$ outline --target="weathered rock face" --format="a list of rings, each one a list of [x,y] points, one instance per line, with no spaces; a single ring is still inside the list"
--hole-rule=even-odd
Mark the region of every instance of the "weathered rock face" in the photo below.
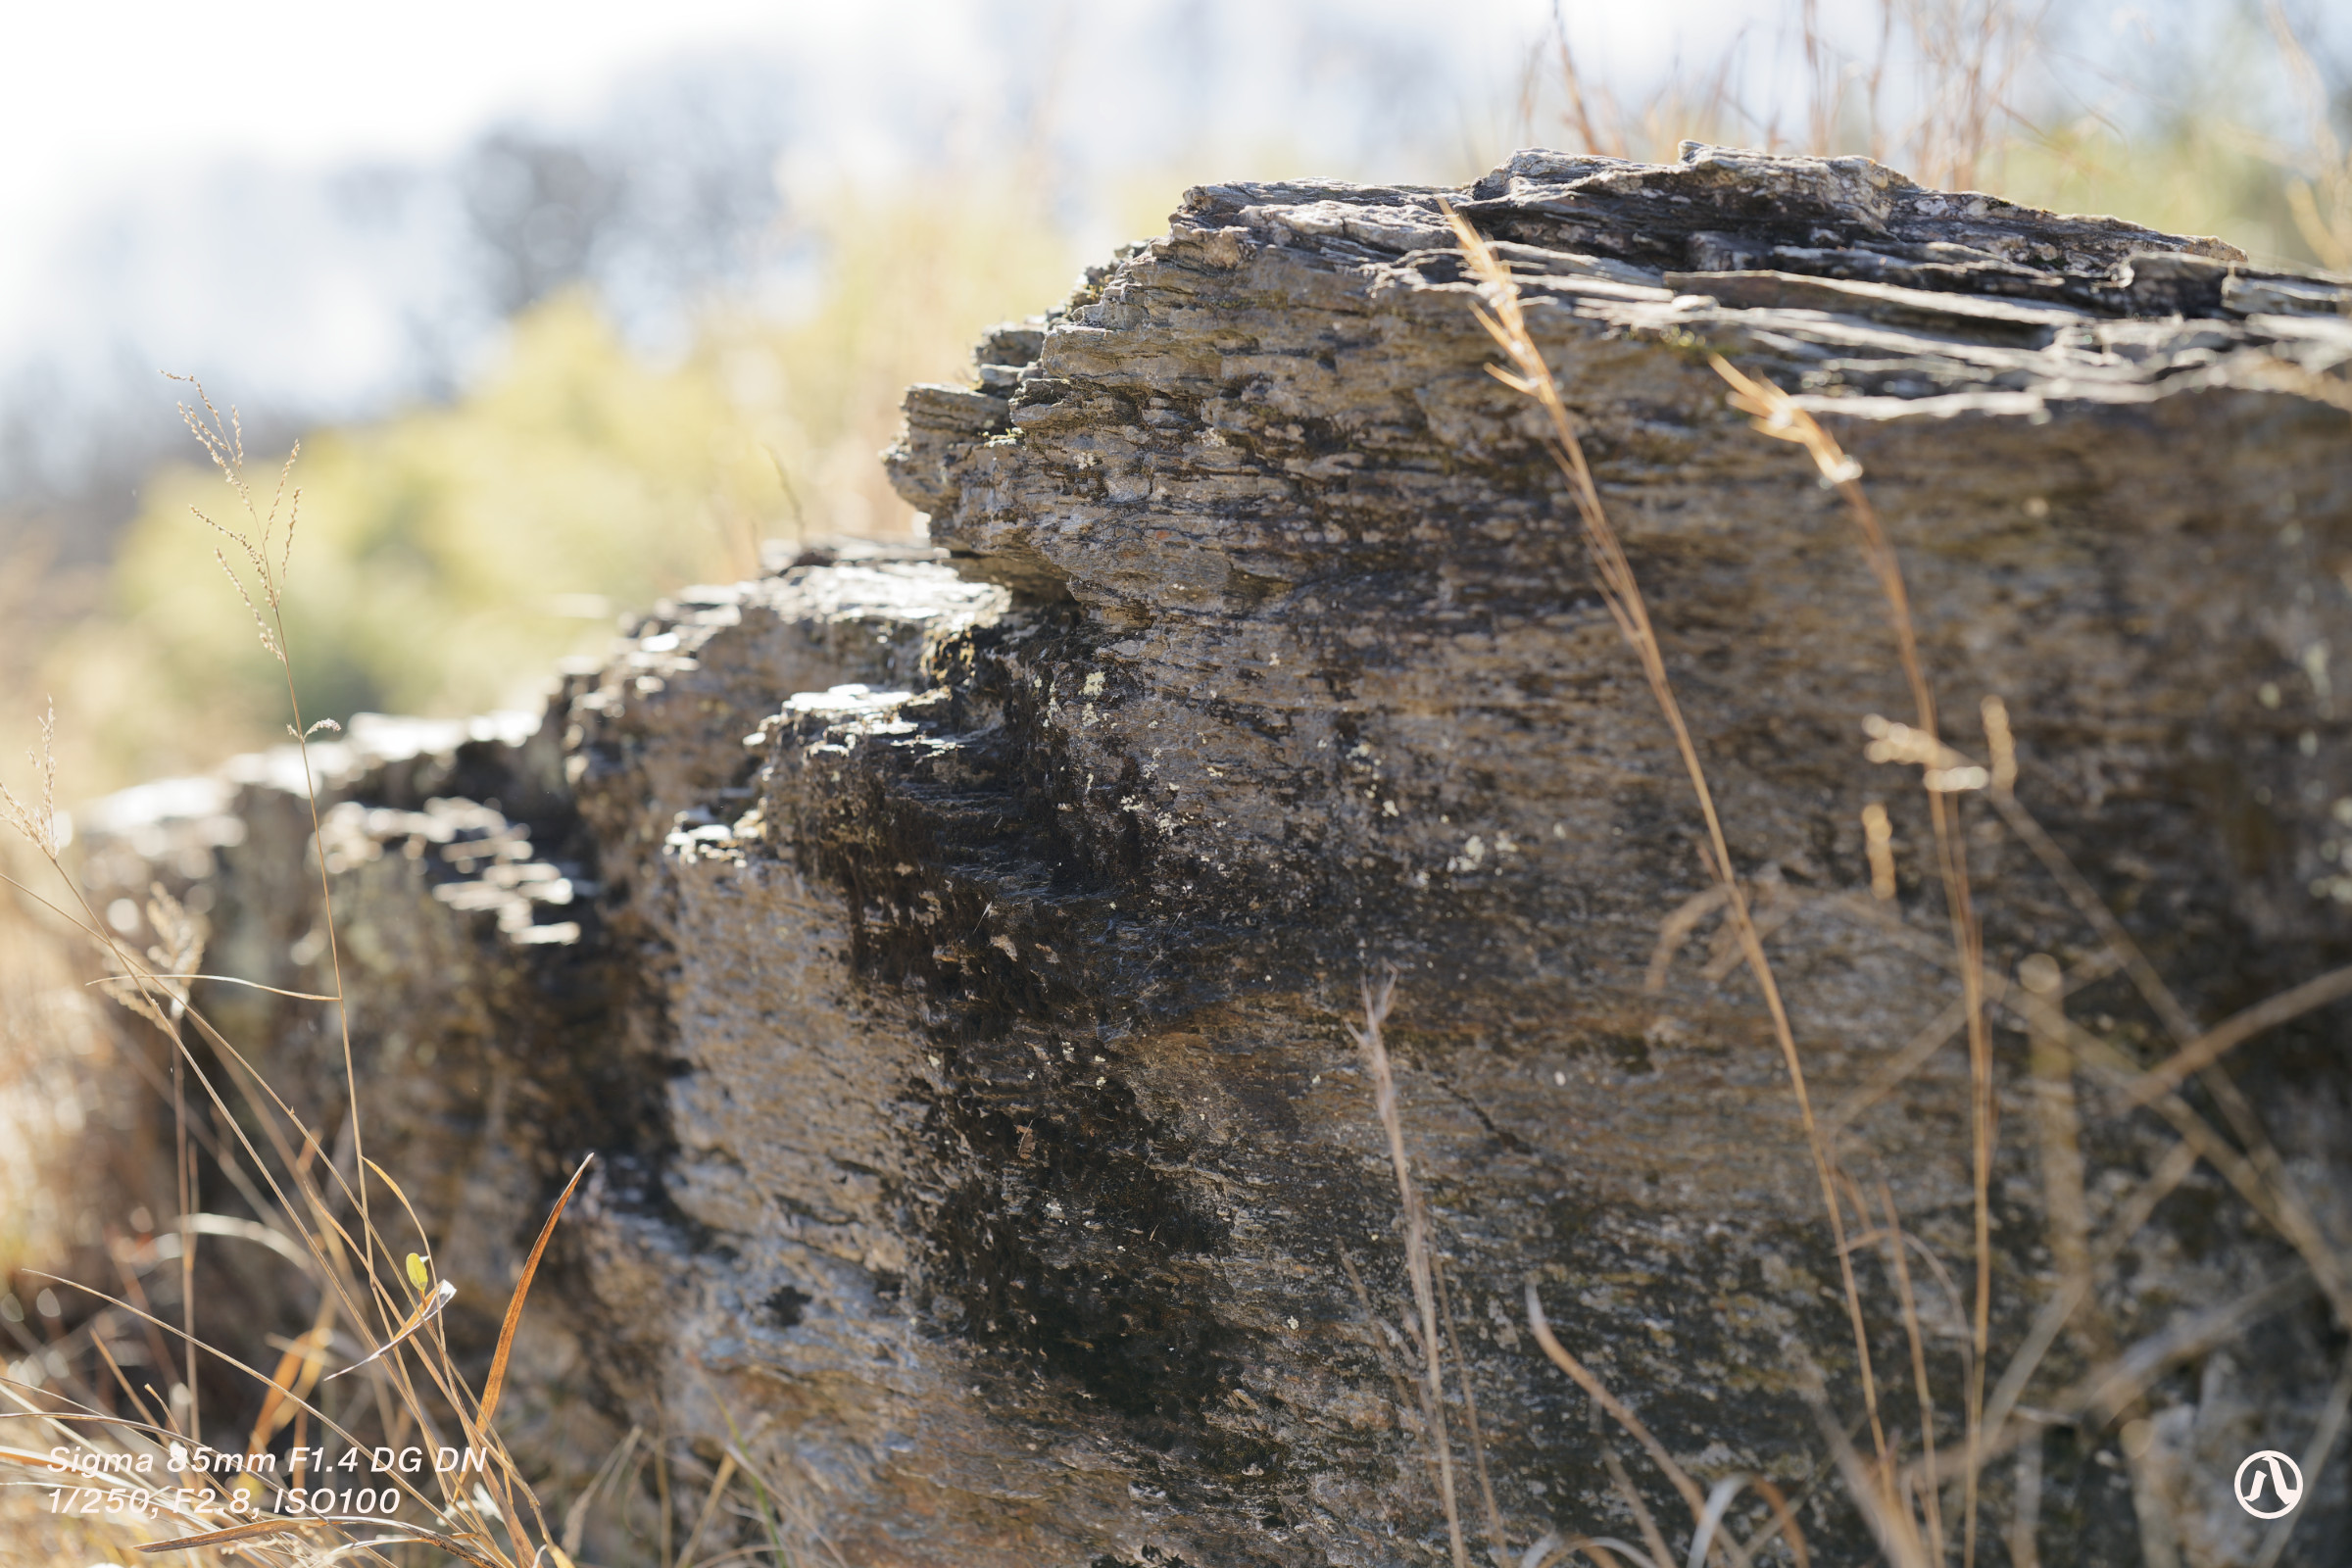
[[[1794,1099],[1752,985],[1691,900],[1709,885],[1681,764],[1594,587],[1532,409],[1496,383],[1439,199],[1505,244],[1656,617],[1845,1170],[1934,1253],[1917,1280],[1944,1445],[1956,1443],[1971,1222],[1966,1053],[1948,1033],[1954,982],[1915,777],[1862,760],[1861,718],[1909,710],[1881,608],[1843,511],[1798,457],[1727,413],[1706,350],[1803,392],[1859,462],[1904,564],[1930,672],[1951,713],[2001,693],[2019,722],[2023,797],[2207,1021],[2351,957],[2352,728],[2335,710],[2328,651],[2352,645],[2352,452],[2344,289],[2254,270],[2221,245],[1920,189],[1878,166],[1692,150],[1671,167],[1528,153],[1462,192],[1306,184],[1210,186],[1046,318],[989,336],[971,388],[915,388],[891,469],[949,560],[842,559],[664,608],[521,745],[484,742],[357,775],[328,836],[377,1101],[368,1152],[416,1178],[466,1299],[497,1302],[554,1181],[589,1148],[607,1153],[538,1329],[545,1451],[572,1396],[710,1462],[734,1445],[803,1531],[854,1563],[1421,1562],[1443,1532],[1404,1367],[1397,1195],[1348,1024],[1368,973],[1399,973],[1389,1036],[1508,1544],[1559,1528],[1634,1537],[1581,1396],[1532,1350],[1518,1300],[1533,1275],[1562,1334],[1703,1482],[1750,1470],[1790,1490],[1820,1561],[1871,1555],[1796,1389],[1808,1357],[1858,1421],[1860,1382]],[[2045,1561],[2240,1561],[2258,1538],[2226,1490],[2244,1452],[2307,1441],[2344,1340],[2294,1252],[2203,1168],[2101,1254],[2097,1309],[2033,1383]],[[2070,965],[2070,1013],[2143,1060],[2171,1049],[2061,890],[1990,811],[1962,806],[1994,967],[2045,951]],[[2352,1245],[2340,1020],[2318,1014],[2231,1058],[2296,1191],[2336,1247]],[[2054,1280],[2037,1098],[2015,1016],[1999,1014],[1994,1377]],[[304,980],[299,856],[256,785],[243,846],[223,851],[215,917],[260,980]],[[2093,1234],[2128,1210],[2173,1135],[2087,1070],[2080,1080]],[[1894,1279],[1862,1265],[1889,1428],[1919,1430]],[[2348,1527],[2340,1463],[2315,1476],[2287,1561],[2340,1554]],[[2068,1401],[2099,1350],[2171,1334],[2130,1398]],[[288,1015],[249,1006],[241,1021],[330,1106],[334,1076]],[[1857,813],[1878,799],[1894,814],[1899,896],[1874,902]],[[1984,1561],[2006,1556],[2012,1469],[1989,1472]],[[2261,1290],[2260,1310],[2181,1324]]]

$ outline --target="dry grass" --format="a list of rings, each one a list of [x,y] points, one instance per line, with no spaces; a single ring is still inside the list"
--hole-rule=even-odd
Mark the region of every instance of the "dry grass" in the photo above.
[[[1423,1374],[1415,1391],[1437,1467],[1441,1499],[1446,1520],[1451,1557],[1456,1568],[1467,1568],[1468,1559],[1456,1492],[1451,1446],[1447,1434],[1438,1309],[1426,1216],[1411,1172],[1383,1028],[1394,994],[1396,976],[1385,976],[1376,990],[1367,983],[1364,996],[1365,1023],[1353,1036],[1365,1056],[1374,1087],[1376,1112],[1385,1131],[1396,1179],[1404,1224],[1407,1266],[1416,1317],[1406,1319],[1415,1330],[1412,1348],[1420,1358]]]
[[[2070,10],[2037,0],[1879,0],[1875,24],[1833,33],[1813,0],[1756,6],[1642,95],[1628,96],[1574,44],[1565,9],[1555,6],[1550,31],[1528,51],[1516,115],[1524,141],[1668,162],[1684,140],[1826,156],[1862,153],[1937,188],[1982,190],[2054,211],[2113,213],[2168,231],[2218,234],[2267,262],[2352,273],[2352,151],[2338,130],[2344,83],[2329,78],[2278,0],[2267,0],[2213,37],[2177,33],[2171,59],[2153,48],[2132,69],[2116,47],[2153,20],[2118,13],[2114,28],[2069,40]],[[2282,92],[2294,109],[2292,128],[2254,125]]]
[[[103,959],[107,992],[161,1039],[170,1058],[176,1217],[159,1239],[177,1244],[176,1314],[148,1299],[141,1279],[165,1253],[154,1239],[119,1243],[114,1290],[21,1269],[79,1324],[51,1338],[38,1374],[0,1380],[0,1463],[14,1470],[11,1529],[57,1560],[133,1550],[279,1563],[394,1562],[415,1545],[483,1568],[571,1564],[580,1535],[576,1509],[565,1539],[551,1524],[495,1425],[505,1379],[531,1282],[586,1162],[557,1200],[507,1304],[495,1351],[477,1396],[448,1346],[440,1313],[455,1288],[434,1278],[424,1230],[398,1182],[368,1156],[338,956],[333,994],[299,999],[332,1008],[341,1033],[348,1117],[335,1126],[307,1123],[191,1000],[190,982],[202,976],[202,924],[158,888],[146,913],[163,942],[136,953],[75,883],[65,861],[51,762],[28,799],[0,786],[0,807],[52,881],[46,892],[11,874],[9,885]],[[230,522],[200,514],[219,542],[216,553],[284,679],[297,741],[307,743],[282,612],[300,492],[288,489],[291,458],[267,500],[249,480],[236,417],[217,411],[198,389],[187,418],[234,498]],[[318,1297],[314,1324],[266,1371],[206,1341],[198,1325],[198,1255],[202,1237],[225,1235],[268,1246],[298,1266]],[[312,1476],[301,1453],[370,1448],[478,1451],[478,1467],[360,1470],[368,1493],[398,1501],[338,1518],[270,1510]],[[202,1492],[177,1488],[174,1453],[272,1453],[283,1441],[288,1462]],[[246,1198],[253,1219],[196,1212],[199,1157]],[[204,1396],[224,1370],[250,1392],[253,1425],[223,1427]],[[51,1454],[60,1447],[109,1468],[64,1476]],[[61,1511],[49,1499],[69,1485],[95,1513]],[[722,1474],[705,1509],[706,1523],[727,1485]],[[331,934],[333,885],[320,871]],[[126,1334],[140,1355],[117,1352]],[[319,821],[311,787],[314,851]]]
[[[2017,796],[2018,760],[2008,708],[1996,695],[1979,705],[1986,751],[1980,763],[1943,739],[1898,560],[1851,460],[1799,400],[1717,358],[1713,364],[1759,433],[1799,446],[1842,500],[1883,605],[1894,660],[1913,697],[1914,723],[1861,714],[1870,762],[1914,767],[1928,803],[1950,935],[1941,948],[1879,912],[1894,889],[1891,836],[1883,805],[1864,812],[1874,898],[1816,894],[1815,902],[1945,966],[1960,993],[1937,1020],[1892,1056],[1895,1065],[1826,1118],[1816,1115],[1780,988],[1631,562],[1604,510],[1571,414],[1521,311],[1515,281],[1480,235],[1456,216],[1454,229],[1484,303],[1478,314],[1507,364],[1493,373],[1541,408],[1607,608],[1644,675],[1689,779],[1715,886],[1666,917],[1652,982],[1698,920],[1715,909],[1757,985],[1784,1058],[1838,1258],[1855,1352],[1852,1374],[1871,1451],[1857,1452],[1829,1378],[1800,1348],[1795,1371],[1846,1494],[1893,1568],[1975,1564],[1980,1550],[1986,1467],[2013,1460],[2012,1514],[1999,1530],[2014,1564],[2035,1563],[2043,1424],[2062,1420],[2144,1430],[2145,1398],[2157,1376],[2295,1298],[2303,1277],[2290,1274],[2126,1345],[2100,1303],[2099,1281],[2171,1193],[2202,1163],[2220,1175],[2263,1223],[2289,1242],[2340,1323],[2352,1324],[2352,1274],[2253,1110],[2221,1064],[2232,1048],[2352,992],[2352,968],[2329,972],[2210,1027],[2198,1025],[2104,903]],[[1958,1397],[1939,1396],[1912,1259],[1918,1258],[1955,1308],[1962,1296],[1945,1262],[1904,1225],[1884,1180],[1866,1190],[1847,1168],[1841,1129],[1959,1034],[1968,1042],[1973,1258]],[[1528,1568],[1579,1551],[1593,1562],[1746,1564],[1776,1535],[1800,1564],[1806,1550],[1786,1500],[1763,1483],[1734,1476],[1706,1495],[1638,1417],[1552,1334],[1532,1280],[1526,1296],[1530,1327],[1545,1354],[1643,1450],[1691,1512],[1679,1554],[1608,1450],[1603,1459],[1644,1541],[1546,1536],[1522,1556]],[[1994,1344],[1989,1182],[1997,1145],[1988,1026],[1996,1010],[2031,1040],[2032,1130],[2057,1284],[2016,1345]],[[1965,858],[1962,804],[1981,798],[2064,892],[2096,946],[2070,974],[2045,955],[2027,955],[2012,979],[1988,974]],[[1386,984],[1365,996],[1364,1049],[1404,1211],[1407,1260],[1423,1324],[1417,1394],[1456,1564],[1465,1551],[1445,1423],[1446,1381],[1425,1290],[1435,1245],[1415,1190],[1381,1031],[1393,998]],[[2093,1223],[2085,1111],[2075,1085],[2087,1077],[2119,1116],[2152,1108],[2178,1139],[2101,1226]],[[1920,1426],[1915,1448],[1884,1425],[1854,1253],[1875,1245],[1885,1253]],[[2067,1014],[2067,994],[2118,972],[2129,977],[2173,1047],[2151,1066]],[[2125,1442],[2148,1561],[2177,1560],[2157,1478]],[[2347,1357],[2302,1461],[2316,1481],[2352,1410],[2352,1356]],[[2051,1348],[2070,1335],[2087,1373],[2024,1404]],[[1725,1514],[1741,1484],[1758,1486],[1774,1511],[1745,1543],[1731,1538]],[[2271,1526],[2258,1558],[2268,1568],[2285,1548],[2296,1515]],[[2178,1093],[2193,1079],[2223,1115],[2227,1136]],[[1962,1412],[1957,1452],[1939,1439],[1938,1409]],[[1507,1560],[1495,1522],[1495,1561]]]
[[[1851,50],[1824,29],[1817,3],[1803,0],[1781,17],[1804,68],[1802,96],[1793,106],[1749,103],[1740,87],[1763,40],[1749,25],[1735,26],[1713,52],[1674,72],[1644,98],[1630,101],[1580,63],[1563,10],[1555,5],[1551,33],[1532,56],[1521,86],[1521,121],[1536,130],[1546,86],[1560,94],[1559,123],[1584,149],[1616,157],[1667,161],[1684,139],[1821,154],[1859,150],[1943,188],[1975,188],[1991,174],[2006,141],[2020,124],[2020,80],[2044,42],[2049,8],[1999,0],[1880,0],[1878,24]]]
[[[2335,135],[2328,86],[2279,0],[2269,0],[2264,15],[2289,77],[2305,126],[2302,146],[2273,152],[2273,160],[2294,171],[2286,189],[2289,205],[2298,232],[2324,267],[2336,273],[2352,275],[2352,154]]]

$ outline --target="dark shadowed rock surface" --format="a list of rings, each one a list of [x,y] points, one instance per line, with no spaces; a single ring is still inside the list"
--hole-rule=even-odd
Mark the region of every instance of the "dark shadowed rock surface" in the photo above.
[[[1795,1102],[1754,989],[1705,906],[1698,821],[1664,726],[1596,592],[1531,406],[1496,384],[1439,199],[1504,243],[1647,595],[1791,1007],[1811,1088],[1859,1194],[1901,1211],[1945,1451],[1959,1447],[1971,1223],[1966,1063],[1944,917],[1916,773],[1866,761],[1862,719],[1910,707],[1850,521],[1802,458],[1727,412],[1709,350],[1802,393],[1857,460],[1899,553],[1953,740],[1980,760],[1979,697],[2007,699],[2024,758],[2018,791],[2204,1023],[2352,958],[2352,725],[2332,690],[2352,650],[2352,294],[2250,267],[2225,245],[1924,189],[1867,161],[1776,159],[1693,147],[1668,167],[1531,152],[1459,192],[1315,183],[1207,186],[1050,315],[988,336],[971,386],[914,388],[891,468],[939,549],[843,555],[661,607],[527,738],[449,733],[343,759],[325,833],[378,1157],[410,1181],[460,1294],[458,1340],[484,1344],[545,1203],[583,1152],[604,1155],[528,1319],[522,1438],[576,1477],[634,1424],[705,1477],[730,1448],[757,1467],[811,1559],[860,1564],[1396,1564],[1439,1561],[1445,1535],[1412,1403],[1397,1195],[1348,1025],[1368,972],[1399,975],[1389,1038],[1510,1551],[1554,1529],[1639,1539],[1600,1458],[1615,1446],[1682,1552],[1690,1519],[1661,1478],[1533,1348],[1520,1300],[1533,1277],[1560,1333],[1703,1484],[1760,1472],[1795,1496],[1817,1563],[1873,1555],[1798,1388],[1809,1359],[1861,1444],[1862,1386]],[[2247,1562],[2261,1538],[2228,1491],[2244,1453],[2306,1447],[2345,1354],[2341,1271],[2299,1254],[2205,1163],[2098,1252],[2099,1297],[2025,1390],[2040,1453],[2042,1562]],[[319,982],[322,943],[295,800],[253,765],[205,809],[123,808],[94,835],[93,874],[128,888],[202,850],[219,966],[297,990]],[[2061,888],[1978,795],[1961,811],[1997,986],[2034,952],[2068,966],[2068,1015],[2142,1063],[2172,1048]],[[2352,1246],[2352,1116],[2337,1009],[2242,1046],[2229,1065],[2328,1245]],[[1994,1383],[2065,1267],[2023,1014],[1996,1009]],[[2177,1135],[2088,1065],[2075,1076],[2093,1240],[2131,1209]],[[306,1104],[333,1115],[340,1062],[300,1005],[221,991],[215,1008]],[[1857,1254],[1888,1430],[1919,1440],[1897,1282],[1874,1238]],[[2286,1562],[2335,1561],[2350,1534],[2342,1454],[2313,1476]],[[1893,814],[1898,896],[1874,901],[1858,813],[1876,800]],[[2010,1561],[2014,1458],[1988,1468],[1980,1562]],[[2106,1348],[2135,1350],[2130,1387],[2092,1388]]]

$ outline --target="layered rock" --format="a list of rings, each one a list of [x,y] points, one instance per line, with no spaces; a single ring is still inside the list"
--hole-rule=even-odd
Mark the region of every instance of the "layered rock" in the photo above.
[[[2026,760],[2019,789],[2199,1018],[2212,1020],[2346,958],[2352,737],[2332,691],[2330,648],[2352,647],[2352,455],[2344,289],[2254,269],[2224,246],[1920,188],[1867,161],[1774,159],[1694,147],[1666,167],[1530,152],[1463,191],[1304,184],[1208,186],[1047,317],[988,336],[969,386],[914,389],[891,468],[939,551],[821,562],[670,605],[562,692],[540,731],[353,771],[328,818],[378,1157],[414,1180],[463,1299],[496,1303],[555,1182],[590,1149],[608,1163],[570,1226],[537,1335],[537,1441],[554,1456],[570,1397],[710,1465],[737,1453],[808,1547],[862,1563],[1406,1563],[1442,1548],[1443,1529],[1414,1401],[1396,1191],[1354,1044],[1366,977],[1397,974],[1389,1037],[1505,1541],[1516,1553],[1548,1528],[1635,1537],[1584,1398],[1532,1349],[1519,1300],[1533,1277],[1564,1337],[1701,1481],[1761,1472],[1792,1493],[1818,1561],[1871,1554],[1798,1390],[1809,1361],[1858,1420],[1860,1379],[1795,1102],[1753,988],[1707,910],[1698,823],[1669,735],[1595,589],[1532,407],[1497,383],[1440,200],[1503,243],[1655,615],[1845,1169],[1936,1256],[1917,1282],[1946,1446],[1956,1442],[1965,1304],[1971,1244],[1967,1057],[1948,1030],[1954,983],[1914,777],[1863,760],[1862,718],[1909,710],[1879,602],[1843,511],[1800,458],[1727,412],[1709,351],[1798,390],[1854,456],[1902,559],[1931,674],[1952,713],[2003,695]],[[2096,1344],[2062,1342],[2027,1402],[2045,1415],[2042,1530],[2052,1561],[2230,1560],[2255,1539],[2222,1489],[2241,1453],[2308,1436],[2342,1338],[2292,1250],[2201,1168],[2103,1266],[2100,1315],[2126,1347],[2251,1294],[2229,1342],[2180,1336],[2123,1406],[2069,1406]],[[2070,1011],[2131,1056],[2169,1049],[2091,928],[1992,812],[1962,807],[1994,968],[2048,952],[2071,967]],[[2324,1013],[2232,1058],[2297,1190],[2336,1246],[2352,1244],[2338,1018]],[[231,804],[213,917],[252,977],[302,990],[319,959],[285,796],[256,782]],[[1994,1038],[2002,1130],[1994,1179],[1995,1375],[2054,1281],[2028,1045],[2008,1012]],[[2084,1073],[2092,1224],[2123,1211],[2172,1135]],[[247,1001],[236,1020],[320,1106],[339,1092],[313,1023]],[[1896,1281],[1861,1268],[1889,1423],[1917,1431]],[[2319,1474],[2288,1561],[2345,1539],[2341,1465]],[[1898,897],[1873,900],[1859,810],[1893,812]],[[2002,1554],[2011,1469],[1991,1471],[1984,1561]],[[1662,1519],[1681,1506],[1654,1472],[1635,1475]]]

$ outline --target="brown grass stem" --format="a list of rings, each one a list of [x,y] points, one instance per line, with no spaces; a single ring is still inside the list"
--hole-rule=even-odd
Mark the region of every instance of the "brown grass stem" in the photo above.
[[[1992,1273],[1990,1190],[1995,1115],[1990,1035],[1985,1013],[1982,933],[1973,904],[1956,788],[1939,788],[1934,769],[1922,771],[1954,948],[1960,957],[1970,1067],[1975,1283],[1972,1322],[1975,1353],[1966,1406],[1967,1441],[1973,1452],[1980,1436],[1984,1397],[1982,1379],[1989,1348]],[[1803,446],[1822,477],[1842,499],[1860,538],[1865,560],[1878,584],[1916,714],[1915,726],[1931,750],[1941,752],[1936,700],[1919,652],[1916,626],[1901,565],[1860,478],[1862,470],[1810,413],[1769,379],[1749,376],[1716,354],[1709,363],[1733,389],[1730,401],[1761,434]],[[1978,1485],[1972,1465],[1963,1502],[1963,1563],[1973,1566],[1976,1548]]]
[[[1878,1195],[1886,1225],[1888,1261],[1897,1287],[1898,1300],[1913,1369],[1915,1395],[1918,1401],[1923,1462],[1930,1478],[1936,1474],[1936,1408],[1918,1307],[1910,1274],[1905,1238],[1890,1187],[1883,1180],[1878,1183]],[[1946,1560],[1939,1489],[1932,1479],[1923,1489],[1930,1560],[1939,1565]]]
[[[678,1568],[693,1568],[695,1551],[717,1509],[721,1499],[738,1467],[733,1454],[723,1454],[703,1505],[678,1551]]]
[[[1549,426],[1549,452],[1568,482],[1606,609],[1638,661],[1672,737],[1705,825],[1710,872],[1718,881],[1740,954],[1761,992],[1793,1092],[1833,1235],[1874,1442],[1883,1463],[1888,1455],[1880,1417],[1867,1328],[1845,1236],[1832,1154],[1818,1125],[1788,1015],[1728,846],[1708,780],[1664,662],[1663,652],[1636,574],[1603,506],[1573,418],[1562,400],[1557,381],[1526,321],[1517,281],[1484,238],[1456,212],[1441,203],[1486,305],[1473,313],[1513,368],[1488,367],[1498,381],[1538,403]]]
[[[1931,1562],[1909,1512],[1894,1495],[1894,1476],[1886,1468],[1874,1466],[1860,1456],[1830,1409],[1821,1372],[1801,1350],[1797,1350],[1798,1385],[1847,1491],[1856,1503],[1885,1555],[1895,1568],[1931,1568]]]
[[[1368,980],[1362,985],[1363,1026],[1349,1031],[1363,1054],[1374,1084],[1377,1115],[1384,1130],[1398,1188],[1404,1225],[1407,1271],[1418,1315],[1425,1389],[1421,1396],[1427,1432],[1434,1450],[1454,1568],[1468,1568],[1468,1554],[1460,1515],[1446,1417],[1439,1320],[1425,1214],[1404,1143],[1393,1070],[1382,1031],[1393,1001],[1396,976],[1392,969],[1376,987]]]
[[[349,1012],[316,777],[308,743],[314,728],[304,722],[283,612],[292,539],[299,519],[300,487],[288,499],[285,485],[300,452],[299,443],[289,453],[267,515],[258,513],[245,473],[241,432],[233,406],[225,428],[220,413],[194,377],[172,377],[187,381],[209,418],[199,418],[194,410],[181,404],[181,416],[238,498],[251,531],[227,528],[198,510],[198,517],[241,547],[269,611],[262,640],[280,667],[302,770],[314,857],[318,862],[322,912],[349,1104],[349,1126],[356,1161],[365,1162],[364,1135],[359,1109],[361,1095],[354,1062]],[[357,1194],[363,1238],[372,1238],[365,1180]],[[271,561],[272,538],[281,502],[286,506],[285,524],[276,562]],[[223,557],[221,566],[260,620],[264,617]],[[363,1272],[372,1273],[372,1254],[366,1244],[361,1248]]]
[[[1446,1335],[1446,1351],[1454,1363],[1462,1395],[1466,1432],[1488,1529],[1490,1550],[1497,1563],[1507,1555],[1503,1526],[1490,1477],[1475,1393],[1471,1385],[1469,1363],[1461,1351],[1442,1258],[1432,1256],[1432,1273]]]
[[[1530,1330],[1546,1355],[1630,1436],[1636,1440],[1691,1509],[1694,1520],[1704,1511],[1704,1493],[1633,1411],[1621,1402],[1600,1380],[1560,1344],[1547,1322],[1536,1281],[1530,1277],[1524,1291]]]
[[[2127,1094],[2128,1102],[2137,1107],[2198,1074],[2235,1047],[2317,1008],[2352,995],[2352,965],[2327,973],[2237,1013],[2189,1040],[2173,1056],[2146,1071]]]
[[[1603,1444],[1602,1458],[1613,1488],[1634,1517],[1638,1531],[1644,1544],[1644,1557],[1663,1568],[1673,1568],[1673,1554],[1651,1511],[1631,1479],[1613,1446]]]
[[[1796,1568],[1810,1568],[1809,1552],[1792,1505],[1784,1492],[1770,1480],[1760,1475],[1742,1477],[1744,1484],[1762,1495],[1771,1511],[1768,1526],[1733,1552],[1730,1568],[1746,1568],[1755,1555],[1777,1536],[1786,1540]]]

